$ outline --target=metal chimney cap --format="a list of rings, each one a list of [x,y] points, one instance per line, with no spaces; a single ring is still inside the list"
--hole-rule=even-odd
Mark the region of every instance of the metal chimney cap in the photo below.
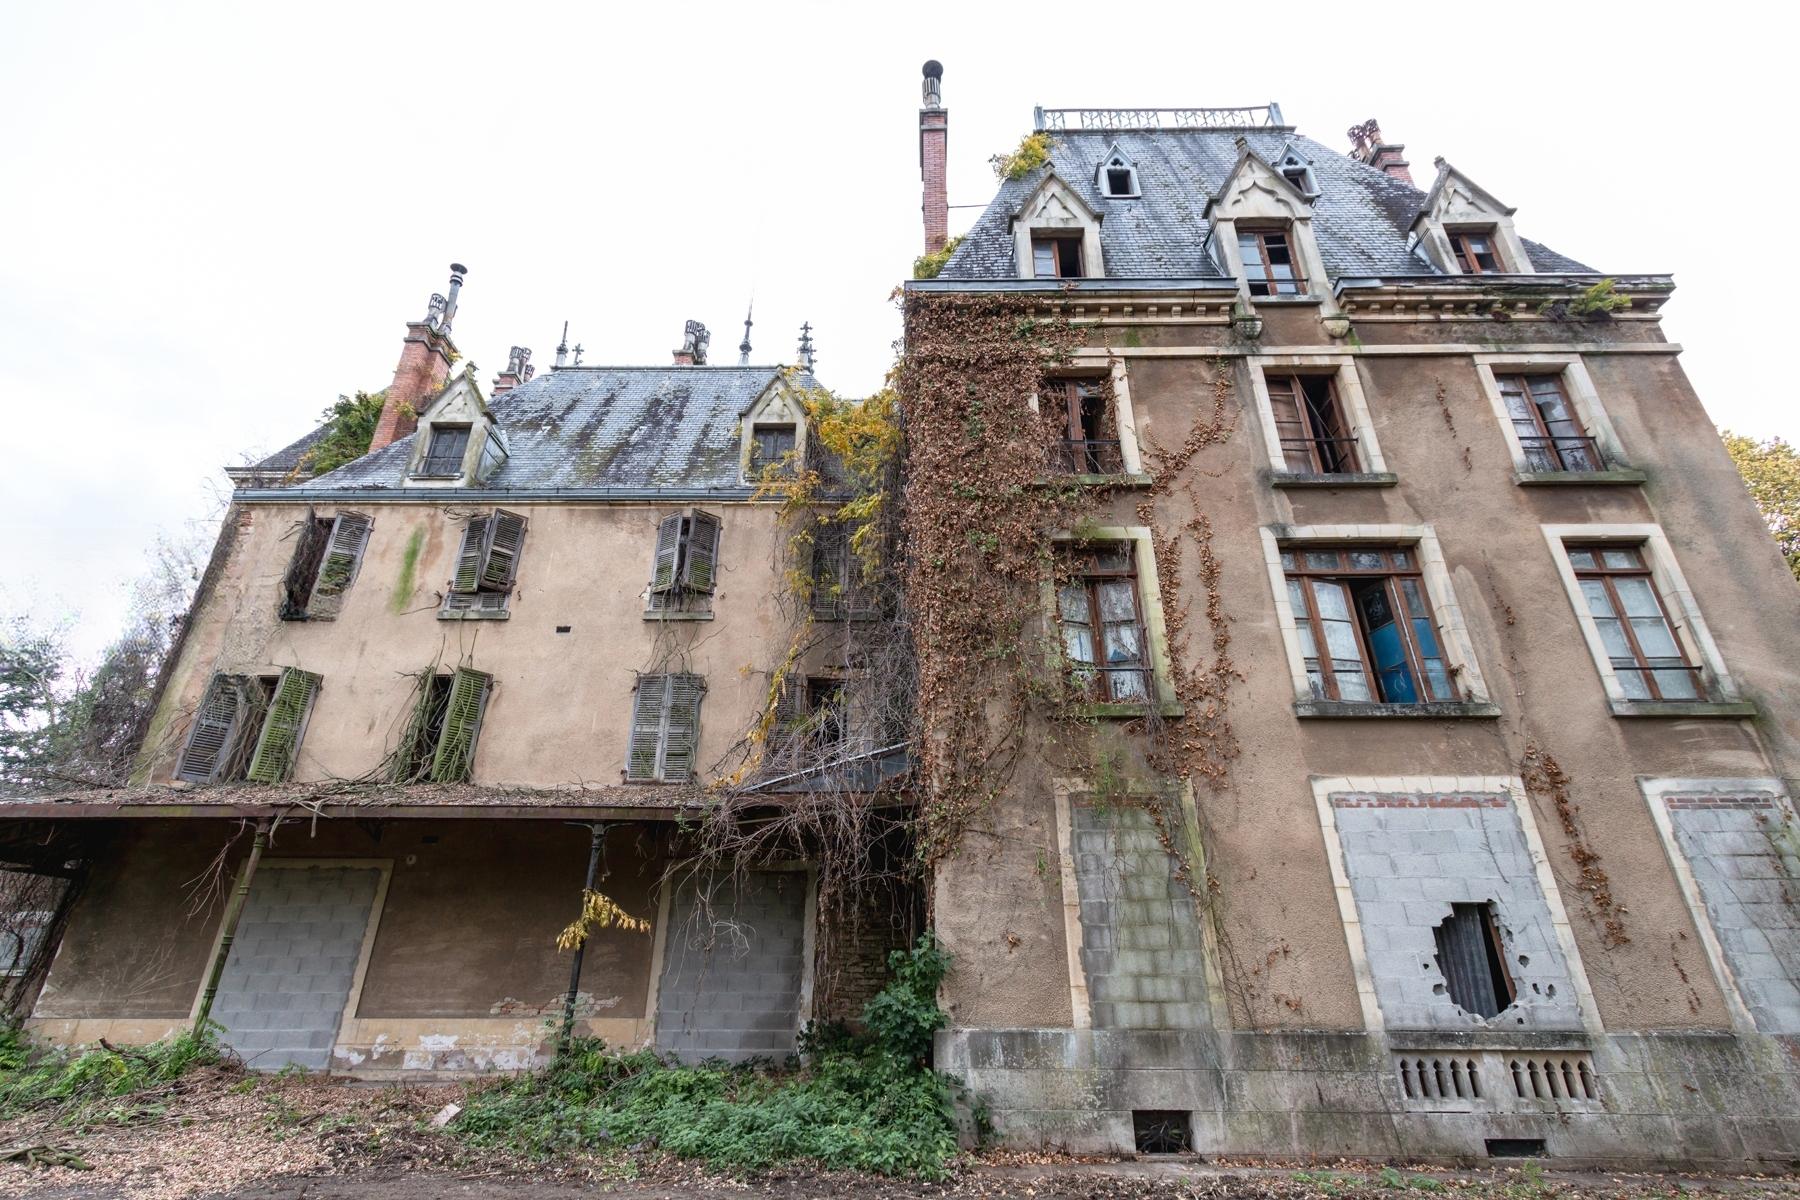
[[[922,73],[925,78],[934,79],[941,79],[943,74],[943,65],[935,59],[923,63]]]
[[[466,275],[468,269],[462,264],[453,262],[449,267],[453,275],[459,278]]]

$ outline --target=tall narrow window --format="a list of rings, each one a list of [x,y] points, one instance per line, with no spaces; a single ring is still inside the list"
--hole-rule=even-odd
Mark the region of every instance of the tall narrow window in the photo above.
[[[1691,663],[1677,635],[1640,547],[1615,545],[1573,546],[1566,548],[1589,613],[1597,626],[1611,666],[1628,700],[1696,700],[1706,698],[1701,668]]]
[[[460,783],[470,781],[476,744],[492,682],[491,675],[459,667],[450,678],[442,719],[430,765],[430,780],[435,783]]]
[[[1455,259],[1461,272],[1468,275],[1480,274],[1505,273],[1495,246],[1495,239],[1492,229],[1449,231],[1448,236]]]
[[[694,674],[640,675],[634,700],[625,777],[630,782],[684,782],[691,777],[696,767],[700,705],[705,691],[704,677]]]
[[[506,616],[526,530],[526,518],[497,508],[493,513],[471,517],[466,524],[454,575],[440,611],[439,617],[478,616]]]
[[[422,676],[412,698],[413,708],[407,718],[405,732],[392,758],[389,776],[395,783],[421,782],[428,779],[434,755],[443,731],[453,677],[449,674],[432,673]]]
[[[1140,607],[1133,549],[1131,543],[1104,543],[1071,548],[1063,565],[1068,577],[1058,586],[1058,612],[1064,651],[1072,679],[1079,689],[1098,702],[1146,703],[1153,698],[1151,668]]]
[[[796,426],[792,424],[758,424],[754,427],[750,453],[750,477],[756,479],[769,472],[789,473],[797,466],[795,453],[797,444]]]
[[[1548,472],[1601,470],[1603,461],[1596,441],[1588,435],[1574,415],[1560,378],[1550,374],[1528,375],[1496,375],[1498,386],[1530,471]]]
[[[718,516],[695,509],[666,515],[659,521],[649,590],[649,613],[711,612],[711,595],[715,591],[722,523]]]
[[[813,759],[830,757],[842,747],[846,731],[844,682],[834,677],[789,678],[779,698],[771,737],[773,748],[783,758],[803,757]]]
[[[1123,471],[1122,450],[1116,415],[1098,381],[1083,379],[1050,379],[1040,386],[1039,399],[1043,412],[1058,420],[1062,435],[1053,455],[1060,471],[1077,474],[1116,474]]]
[[[470,425],[433,424],[429,428],[426,456],[420,462],[417,475],[427,477],[453,477],[461,475],[471,432]]]
[[[1342,548],[1308,547],[1283,551],[1281,556],[1302,653],[1315,699],[1410,704],[1457,700],[1414,550],[1400,547],[1357,546]]]
[[[1084,276],[1081,237],[1077,235],[1057,235],[1040,233],[1033,235],[1031,242],[1033,261],[1033,276],[1037,278],[1079,278]]]
[[[1451,914],[1434,928],[1438,965],[1451,1000],[1463,1010],[1484,1018],[1493,1018],[1513,1003],[1516,989],[1506,965],[1504,945],[1492,902],[1451,904]]]
[[[367,515],[345,511],[333,517],[319,518],[309,510],[308,517],[299,524],[294,555],[283,581],[279,614],[282,620],[330,620],[336,616],[357,573],[372,523]]]
[[[864,577],[864,563],[851,547],[849,533],[841,523],[823,519],[813,530],[811,557],[811,605],[814,618],[823,621],[871,619],[879,615],[876,592]]]
[[[249,780],[271,784],[285,782],[292,774],[306,723],[321,682],[320,675],[294,668],[287,668],[282,671],[274,690],[246,775]]]
[[[1315,474],[1354,473],[1360,469],[1355,436],[1345,416],[1332,378],[1320,375],[1268,375],[1265,380],[1285,462],[1291,471]]]
[[[1238,232],[1239,249],[1249,293],[1253,296],[1299,295],[1305,292],[1306,285],[1291,244],[1288,231],[1272,229],[1245,229]]]

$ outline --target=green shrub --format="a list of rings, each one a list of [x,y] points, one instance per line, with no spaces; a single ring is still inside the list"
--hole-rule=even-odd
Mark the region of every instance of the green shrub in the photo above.
[[[950,958],[929,931],[921,935],[912,951],[892,951],[888,964],[895,978],[865,1007],[864,1021],[880,1047],[901,1060],[923,1064],[929,1053],[934,1033],[945,1025],[948,1017],[937,1004],[937,990],[948,969]]]
[[[76,1126],[128,1121],[158,1110],[143,1102],[143,1094],[173,1083],[192,1068],[217,1063],[221,1055],[211,1033],[188,1033],[140,1048],[120,1049],[96,1048],[78,1052],[32,1047],[15,1027],[0,1031],[0,1120],[34,1112],[52,1113],[61,1124]]]
[[[917,280],[937,278],[944,267],[964,239],[964,234],[948,238],[942,249],[919,256],[915,259],[913,267],[913,278]]]

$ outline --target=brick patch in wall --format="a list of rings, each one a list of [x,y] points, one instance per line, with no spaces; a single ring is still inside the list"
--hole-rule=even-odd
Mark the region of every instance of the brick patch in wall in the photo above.
[[[1333,793],[1330,798],[1333,806],[1340,809],[1365,808],[1506,808],[1510,802],[1505,794],[1480,793]]]
[[[1666,797],[1665,802],[1668,808],[1674,810],[1717,809],[1774,809],[1776,806],[1772,797],[1758,796],[1675,795]]]

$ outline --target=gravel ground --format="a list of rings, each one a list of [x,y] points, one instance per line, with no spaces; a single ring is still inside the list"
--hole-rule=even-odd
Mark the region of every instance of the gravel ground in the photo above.
[[[0,1197],[168,1200],[222,1196],[261,1200],[421,1200],[448,1196],[543,1200],[598,1192],[625,1200],[688,1200],[725,1195],[807,1198],[1007,1200],[1375,1200],[1539,1200],[1599,1197],[1627,1200],[1689,1195],[1800,1197],[1800,1176],[1770,1178],[1567,1174],[1548,1170],[1457,1172],[1415,1167],[1400,1177],[1376,1164],[1227,1164],[1177,1160],[1097,1162],[1037,1155],[995,1154],[962,1165],[952,1179],[936,1184],[805,1170],[782,1170],[743,1181],[710,1174],[691,1165],[650,1156],[579,1159],[546,1165],[470,1149],[453,1137],[428,1127],[430,1116],[465,1094],[462,1085],[367,1087],[315,1079],[258,1077],[223,1068],[197,1071],[153,1096],[133,1098],[141,1107],[130,1122],[77,1132],[29,1117],[1,1124],[0,1160]]]

